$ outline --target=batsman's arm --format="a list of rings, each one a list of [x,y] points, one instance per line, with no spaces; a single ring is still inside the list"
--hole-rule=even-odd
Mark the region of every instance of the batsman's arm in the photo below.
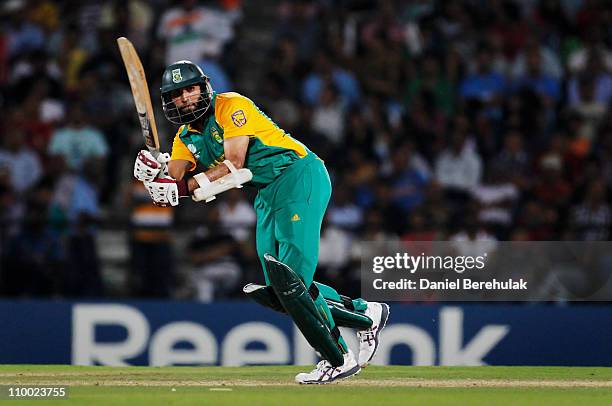
[[[236,136],[226,139],[224,142],[224,149],[225,159],[230,161],[238,170],[243,168],[249,143],[249,136]],[[230,173],[228,166],[224,164],[220,164],[208,170],[204,173],[210,182],[213,182],[222,177]],[[200,186],[199,185],[195,178],[190,178],[188,181],[189,192],[191,193]],[[188,166],[183,170],[186,171]]]
[[[196,160],[191,151],[187,147],[177,134],[174,138],[172,145],[172,150],[171,159],[168,165],[168,172],[171,177],[177,180],[183,180],[186,174],[196,168]]]
[[[168,169],[169,175],[173,178],[177,180],[182,180],[186,174],[192,166],[192,163],[189,161],[180,159],[171,160],[168,164]]]

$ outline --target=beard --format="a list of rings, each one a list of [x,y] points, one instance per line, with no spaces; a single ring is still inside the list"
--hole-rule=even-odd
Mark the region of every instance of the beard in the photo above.
[[[199,102],[195,102],[191,103],[179,108],[180,113],[184,115],[186,115],[192,113],[197,109],[198,103]]]

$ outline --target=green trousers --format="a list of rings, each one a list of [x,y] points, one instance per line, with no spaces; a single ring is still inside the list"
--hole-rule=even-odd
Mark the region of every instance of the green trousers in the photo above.
[[[331,195],[331,182],[323,162],[312,154],[292,164],[272,183],[260,190],[255,200],[255,208],[257,216],[256,235],[257,252],[264,270],[263,254],[269,253],[287,265],[301,277],[308,288],[312,282],[318,259],[321,224]]]
[[[321,226],[331,194],[331,181],[323,162],[312,153],[289,166],[273,183],[260,190],[255,200],[255,208],[257,216],[256,235],[257,252],[265,272],[264,254],[269,253],[288,266],[300,276],[307,288],[312,284],[318,260],[320,234]],[[324,318],[328,320],[331,328],[336,326],[323,296],[328,294],[330,300],[340,296],[334,289],[327,287],[329,289],[320,289],[321,293],[314,301]],[[340,337],[340,345],[347,350],[344,340]],[[267,274],[265,274],[266,284],[270,284]]]

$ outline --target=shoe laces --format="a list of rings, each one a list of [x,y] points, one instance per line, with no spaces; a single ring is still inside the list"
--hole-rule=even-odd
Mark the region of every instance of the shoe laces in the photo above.
[[[321,360],[316,366],[315,371],[318,371],[325,372],[330,368],[332,368],[331,364],[326,360]]]
[[[375,326],[375,327],[367,329],[368,330],[359,331],[358,334],[362,343],[367,342],[370,346],[374,344],[373,343],[375,338],[375,332],[378,327],[379,326]]]

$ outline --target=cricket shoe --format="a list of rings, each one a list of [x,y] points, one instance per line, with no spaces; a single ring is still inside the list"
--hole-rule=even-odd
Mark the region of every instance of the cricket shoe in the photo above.
[[[350,350],[344,354],[344,364],[339,367],[333,367],[326,359],[319,362],[314,370],[308,373],[300,373],[295,377],[295,381],[300,384],[326,384],[358,374],[361,369],[354,356],[353,352]]]
[[[358,331],[357,335],[359,342],[359,354],[358,358],[360,367],[365,368],[373,358],[380,344],[380,333],[386,324],[390,313],[389,307],[386,303],[368,302],[365,313],[373,322],[371,327],[365,330]]]

